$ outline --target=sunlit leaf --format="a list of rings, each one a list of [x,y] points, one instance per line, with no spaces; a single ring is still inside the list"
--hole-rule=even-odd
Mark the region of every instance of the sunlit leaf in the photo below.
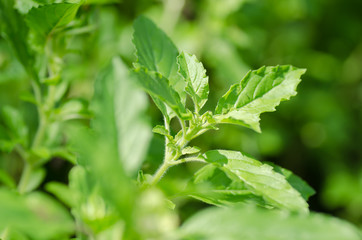
[[[206,75],[206,71],[203,66],[202,63],[197,60],[196,56],[183,52],[177,57],[179,67],[179,71],[185,80],[187,84],[185,90],[190,95],[194,102],[197,106],[197,110],[201,109],[207,101],[209,91],[208,78]]]
[[[284,176],[274,171],[272,167],[268,165],[246,156],[239,152],[223,150],[213,150],[207,152],[203,155],[204,159],[208,162],[216,164],[228,175],[228,177],[235,181],[240,181],[246,184],[247,188],[255,194],[255,195],[263,197],[265,201],[272,205],[282,208],[288,209],[293,211],[308,212],[308,205],[299,192],[296,190],[289,184]]]
[[[360,235],[355,227],[347,222],[326,215],[313,213],[309,215],[295,215],[273,210],[268,210],[257,208],[253,206],[240,206],[236,208],[209,208],[198,213],[189,219],[182,225],[178,235],[182,239],[193,240],[200,239],[217,240],[221,239],[226,240],[242,239],[255,240],[313,240],[360,240]]]
[[[306,69],[300,69],[287,65],[285,66],[267,67],[263,67],[257,70],[248,72],[239,84],[232,85],[229,90],[218,102],[215,112],[215,120],[220,123],[229,123],[242,125],[260,132],[260,113],[267,112],[275,111],[275,107],[279,105],[281,101],[286,100],[297,93],[295,89],[301,80],[300,76],[305,73]]]

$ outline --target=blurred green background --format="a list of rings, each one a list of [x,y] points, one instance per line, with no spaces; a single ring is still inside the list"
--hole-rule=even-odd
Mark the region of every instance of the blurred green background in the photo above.
[[[362,17],[362,1],[358,0],[165,0],[125,0],[120,2],[112,0],[87,0],[97,4],[81,6],[76,23],[82,27],[67,44],[68,53],[64,57],[64,69],[62,75],[71,85],[68,96],[89,100],[93,92],[93,83],[96,75],[112,56],[119,55],[130,65],[135,59],[134,48],[132,44],[132,23],[137,16],[143,14],[149,17],[171,37],[179,49],[195,54],[203,63],[210,78],[210,99],[203,110],[211,110],[224,92],[234,83],[238,82],[249,69],[255,69],[265,65],[276,65],[289,64],[308,69],[298,90],[298,95],[278,107],[277,112],[263,114],[261,123],[262,135],[238,126],[224,126],[218,131],[209,132],[194,141],[204,150],[221,148],[244,151],[260,160],[274,162],[296,173],[308,182],[318,193],[310,199],[311,210],[330,213],[362,226]],[[5,40],[0,37],[0,106],[9,104],[22,109],[30,126],[36,126],[36,111],[32,105],[21,100],[30,87],[24,70]],[[162,161],[164,144],[162,137],[154,136],[144,168],[146,172],[152,173]],[[47,180],[67,181],[67,173],[72,166],[61,159],[54,159],[47,165],[48,171]],[[2,154],[0,166],[18,177],[21,170],[21,162],[15,154]],[[191,164],[169,170],[182,179],[186,173],[193,171],[199,165]],[[148,112],[153,125],[161,123],[161,115],[152,104]],[[34,5],[33,1],[19,0],[15,4],[24,12]],[[186,212],[195,207],[192,203],[184,206]],[[162,183],[171,185],[177,182],[170,179]],[[40,2],[60,2],[49,0]]]

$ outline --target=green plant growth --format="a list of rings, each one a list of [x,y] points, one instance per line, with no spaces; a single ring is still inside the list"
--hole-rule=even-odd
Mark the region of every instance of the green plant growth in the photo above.
[[[236,124],[260,132],[260,113],[274,111],[280,102],[296,95],[296,88],[305,70],[288,65],[262,68],[247,73],[240,82],[232,86],[219,100],[214,111],[202,111],[208,99],[209,86],[205,68],[194,56],[184,52],[180,53],[170,39],[149,18],[139,17],[134,23],[133,43],[136,49],[137,60],[132,70],[116,55],[98,75],[94,87],[94,95],[88,110],[86,101],[67,97],[66,92],[71,82],[65,81],[61,74],[64,69],[64,57],[68,54],[67,43],[78,34],[89,31],[78,19],[79,11],[83,3],[60,3],[46,4],[42,1],[33,1],[33,7],[15,9],[12,1],[0,0],[1,31],[26,71],[32,90],[22,98],[36,106],[38,117],[35,131],[27,122],[24,113],[13,107],[1,105],[0,138],[0,150],[9,154],[16,154],[22,159],[24,167],[20,179],[0,169],[0,238],[4,240],[13,239],[241,239],[361,239],[359,231],[351,224],[335,218],[316,213],[309,213],[307,200],[315,192],[310,186],[292,172],[271,163],[263,163],[241,152],[225,150],[212,150],[203,152],[196,146],[190,145],[192,140],[209,130],[217,130],[223,124]],[[168,199],[160,182],[170,167],[189,162],[200,162],[205,165],[191,176],[185,177],[189,182],[178,195],[186,200],[190,197],[215,206],[197,212],[179,226],[177,200]],[[163,162],[155,173],[145,173],[141,170],[151,139],[151,127],[145,113],[148,106],[147,98],[139,86],[148,93],[163,115],[164,123],[153,128],[153,132],[165,137],[165,149]],[[43,166],[54,157],[60,157],[75,164],[69,174],[69,184],[54,182],[46,183],[44,192],[38,189],[46,174]],[[90,119],[90,126],[69,119]],[[173,119],[179,123],[179,130],[171,129]],[[87,1],[87,4],[98,3],[103,1]]]

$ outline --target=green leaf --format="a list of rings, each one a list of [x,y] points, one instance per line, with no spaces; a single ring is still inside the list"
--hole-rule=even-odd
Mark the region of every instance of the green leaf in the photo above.
[[[153,99],[158,99],[162,101],[161,103],[164,103],[176,113],[180,118],[185,119],[189,118],[189,114],[184,106],[181,102],[181,100],[177,92],[170,87],[168,79],[159,73],[153,71],[149,71],[145,68],[139,68],[135,70],[135,71],[139,85],[149,94],[151,95]],[[159,106],[160,101],[155,102],[162,112],[164,114],[167,109],[163,105]],[[168,114],[169,118],[172,117]]]
[[[16,184],[13,178],[5,171],[1,169],[0,170],[0,183],[2,183],[8,187],[14,189],[16,188]]]
[[[95,87],[95,98],[93,102],[93,108],[97,115],[93,123],[96,128],[101,130],[111,138],[115,138],[119,153],[120,158],[127,173],[131,175],[136,174],[145,158],[152,133],[149,124],[143,115],[147,108],[147,98],[144,92],[134,86],[134,80],[133,75],[129,74],[128,70],[120,58],[114,58],[111,65],[103,72],[97,80]]]
[[[182,150],[182,155],[189,154],[195,154],[199,152],[200,152],[201,149],[197,147],[194,146],[190,147],[192,146],[188,146],[183,149]]]
[[[46,173],[45,169],[41,168],[35,168],[37,169],[32,169],[31,173],[28,178],[26,184],[21,191],[25,193],[31,192],[32,191],[39,187],[39,186],[43,181],[46,175]]]
[[[46,184],[45,188],[48,192],[53,194],[54,195],[60,200],[64,203],[69,207],[73,207],[76,206],[76,193],[66,185],[61,183],[55,182],[51,182]]]
[[[208,78],[206,75],[206,71],[203,66],[201,62],[198,61],[195,55],[191,55],[187,53],[183,52],[177,57],[179,68],[179,72],[185,80],[187,84],[185,90],[190,95],[197,107],[196,111],[202,108],[206,102],[208,98],[209,91]]]
[[[199,212],[186,221],[181,227],[178,233],[178,239],[194,240],[199,239],[217,240],[221,239],[226,240],[242,239],[255,240],[342,240],[357,240],[361,239],[359,234],[357,228],[349,223],[336,218],[321,214],[312,213],[309,215],[286,214],[285,212],[258,208],[254,206],[240,206],[233,208],[209,208]]]
[[[56,239],[68,237],[74,231],[74,225],[72,219],[69,215],[68,211],[58,203],[53,200],[49,197],[41,193],[35,192],[25,196],[19,195],[12,191],[10,191],[0,188],[0,229],[4,229],[6,227],[10,227],[11,229],[15,229],[27,235],[33,239],[45,240],[48,239]]]
[[[170,136],[169,132],[164,126],[160,125],[156,125],[152,130],[152,132],[165,136]]]
[[[180,96],[183,103],[185,103],[186,95],[184,91],[185,87],[185,83],[178,73],[178,68],[176,59],[179,54],[177,49],[173,43],[164,32],[155,25],[152,21],[145,17],[141,16],[134,21],[134,29],[133,42],[137,51],[138,64],[139,64],[149,70],[162,74],[165,78],[169,79],[169,83],[172,87]]]
[[[252,191],[248,190],[242,182],[238,181],[233,181],[221,170],[214,164],[208,164],[195,173],[193,179],[194,186],[190,186],[191,191],[185,192],[190,196],[194,198],[212,205],[221,206],[233,206],[242,203],[248,202],[252,202],[262,206],[268,206],[265,202],[261,197],[255,195]]]
[[[29,27],[35,31],[38,34],[45,39],[49,35],[53,33],[57,29],[63,27],[70,23],[73,20],[80,5],[79,4],[65,3],[56,3],[41,6],[40,7],[31,9],[26,16],[26,21]]]
[[[23,144],[21,145],[26,146],[28,142],[28,127],[27,127],[19,110],[9,106],[4,106],[2,109],[2,120],[7,128],[8,130],[8,134],[11,140],[18,143]]]
[[[34,58],[27,45],[27,38],[29,30],[23,18],[14,8],[14,0],[2,0],[0,3],[0,29],[2,30],[2,34],[10,43],[17,57],[24,67],[30,76],[35,80],[38,80],[37,75],[34,69]]]
[[[206,161],[212,163],[217,164],[232,180],[244,182],[249,190],[252,191],[255,195],[263,197],[266,202],[274,206],[287,209],[293,211],[308,212],[308,205],[297,190],[294,189],[287,181],[284,176],[274,171],[272,167],[268,165],[246,156],[239,152],[223,150],[213,150],[205,153],[203,156]]]
[[[257,70],[248,72],[239,84],[232,85],[228,92],[220,99],[216,107],[214,119],[219,123],[229,123],[242,125],[250,128],[260,133],[260,113],[275,111],[275,107],[279,105],[281,101],[286,100],[297,93],[295,89],[301,80],[301,75],[305,73],[306,69],[300,69],[287,65],[284,66],[268,67],[263,67]]]
[[[305,200],[308,200],[310,196],[314,195],[315,194],[315,190],[311,187],[302,179],[289,170],[288,170],[277,165],[273,163],[268,162],[267,164],[272,166],[274,171],[279,173],[283,175],[292,187],[298,191],[302,196]]]

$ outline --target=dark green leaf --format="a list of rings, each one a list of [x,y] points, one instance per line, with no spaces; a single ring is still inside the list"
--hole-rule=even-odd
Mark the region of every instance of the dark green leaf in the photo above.
[[[178,72],[177,62],[176,60],[179,53],[177,49],[173,43],[164,32],[157,27],[152,21],[145,17],[141,16],[134,21],[134,29],[133,42],[137,51],[138,63],[150,71],[158,72],[166,78],[169,79],[169,83],[172,87],[180,96],[183,103],[185,102],[186,96],[185,91],[184,93],[185,84]]]
[[[161,104],[166,103],[168,107],[172,109],[179,117],[187,119],[189,115],[184,106],[181,102],[181,100],[177,92],[170,87],[168,79],[158,73],[153,71],[149,71],[144,68],[140,68],[135,70],[137,77],[139,85],[141,85],[144,90],[151,95],[153,99],[157,99],[161,100]],[[159,106],[160,101],[157,101],[156,104],[160,109],[163,113],[168,110],[164,108],[164,105]]]
[[[216,116],[214,116],[215,120],[220,123],[229,123],[242,125],[253,129],[258,132],[260,132],[260,113],[275,111],[275,107],[279,105],[281,101],[286,100],[297,93],[295,89],[301,80],[301,75],[305,73],[306,69],[300,69],[287,65],[285,66],[267,67],[263,67],[257,70],[248,72],[246,76],[242,79],[240,83],[233,85],[225,95],[218,102],[215,112]]]
[[[292,172],[273,163],[268,162],[267,164],[271,165],[272,166],[274,171],[279,173],[283,175],[292,187],[298,191],[302,196],[305,200],[308,200],[310,196],[314,195],[315,194],[315,190],[311,187],[302,179],[298,176],[296,175]]]
[[[41,6],[40,7],[31,9],[26,16],[26,21],[29,27],[42,37],[45,38],[52,33],[58,28],[64,27],[68,24],[73,20],[78,9],[80,5],[79,4],[65,3],[56,3]]]

